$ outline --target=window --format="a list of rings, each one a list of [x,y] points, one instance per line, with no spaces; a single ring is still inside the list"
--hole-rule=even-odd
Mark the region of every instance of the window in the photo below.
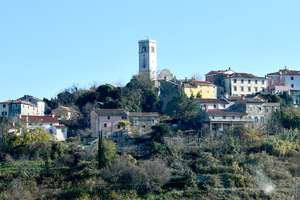
[[[221,117],[224,119],[226,119],[226,116]]]
[[[291,80],[294,80],[294,77],[291,77]]]
[[[7,114],[7,112],[2,112],[2,116],[6,116]]]
[[[214,119],[214,115],[213,116],[212,114],[211,119]]]
[[[18,106],[16,103],[15,107],[17,108]],[[29,107],[29,106],[28,105],[28,107]]]
[[[107,119],[110,119],[110,116],[107,116]]]
[[[151,47],[151,52],[154,52],[154,47]]]
[[[104,127],[107,127],[107,125],[108,124],[104,123]]]
[[[251,80],[248,80],[249,85],[251,82]]]
[[[118,129],[122,128],[121,127],[121,125],[118,125]]]
[[[294,84],[291,84],[291,88],[294,88]]]
[[[251,107],[249,107],[249,110],[252,111],[254,109]]]
[[[52,124],[49,125],[52,126]]]
[[[193,93],[193,91],[194,90],[190,89],[190,93]]]
[[[244,91],[244,87],[242,85],[241,87],[241,91]]]
[[[264,84],[264,80],[262,80],[262,84]]]
[[[256,115],[254,118],[254,122],[258,122],[258,117]]]
[[[244,81],[245,80],[241,79],[241,83],[244,83]]]
[[[255,80],[255,84],[259,83],[257,82],[259,81]]]
[[[255,92],[259,91],[258,90],[257,86],[256,88],[255,86]]]
[[[227,106],[223,105],[223,109],[224,108]]]
[[[216,105],[214,105],[214,108],[216,108]]]
[[[282,77],[282,80],[284,80],[284,77]]]
[[[274,75],[274,80],[276,80],[276,77]]]
[[[211,76],[207,76],[207,79],[211,78],[209,77]]]
[[[235,78],[233,82],[236,83],[236,79]]]
[[[251,91],[251,87],[248,87],[248,91]]]
[[[260,112],[262,110],[260,106],[259,109]]]
[[[244,118],[242,117],[244,116],[240,116],[240,119]]]
[[[133,122],[135,126],[136,125],[138,124],[138,118],[133,118]]]
[[[232,116],[232,119],[235,119],[235,116]]]
[[[127,119],[127,116],[122,116],[122,119]]]
[[[3,108],[6,108],[6,104],[3,104]]]
[[[207,90],[207,94],[209,94],[209,90]]]
[[[104,136],[108,135],[107,134],[107,132],[104,132]]]
[[[263,86],[262,88],[262,92],[265,92],[265,88]]]
[[[248,116],[248,119],[251,119],[251,116]]]
[[[260,122],[264,123],[262,122],[264,122],[264,117],[262,115],[260,118]]]
[[[265,112],[268,112],[270,110],[267,108],[265,108]]]
[[[237,91],[237,87],[235,86],[233,86],[234,91]]]
[[[146,52],[146,47],[142,47],[142,52]]]
[[[151,125],[154,125],[155,123],[155,118],[152,118],[151,121]]]
[[[202,88],[200,91],[201,95],[202,93]]]

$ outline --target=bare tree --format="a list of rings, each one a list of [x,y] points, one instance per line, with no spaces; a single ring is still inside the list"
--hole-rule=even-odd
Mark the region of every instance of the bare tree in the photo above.
[[[195,80],[200,81],[203,79],[203,76],[198,73],[193,73],[191,76],[191,78]]]

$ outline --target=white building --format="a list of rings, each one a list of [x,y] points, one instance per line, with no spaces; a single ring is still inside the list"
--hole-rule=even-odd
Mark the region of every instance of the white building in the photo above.
[[[146,40],[141,40],[137,43],[139,43],[139,74],[145,73],[145,74],[149,75],[150,79],[153,80],[157,80],[157,59],[156,46],[156,42],[157,41],[148,39]]]
[[[37,115],[44,115],[45,113],[46,106],[47,106],[45,101],[43,101],[37,98],[30,95],[24,95],[23,97],[19,98],[20,100],[29,102],[37,106]]]
[[[55,118],[51,116],[46,116],[28,115],[15,115],[13,118],[13,122],[14,124],[25,123],[25,126],[30,129],[31,128],[40,127],[44,129],[49,133],[55,138],[59,141],[64,141],[67,137],[67,127],[64,125],[60,125],[58,120]]]
[[[12,117],[17,114],[26,115],[37,115],[37,106],[29,102],[23,101],[18,99],[16,100],[9,100],[2,102],[0,102],[0,116],[4,116],[8,118]]]

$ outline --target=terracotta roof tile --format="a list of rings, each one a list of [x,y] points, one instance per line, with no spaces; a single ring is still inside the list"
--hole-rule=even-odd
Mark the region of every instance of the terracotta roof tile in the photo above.
[[[259,79],[268,79],[263,77],[258,77],[252,74],[244,73],[236,73],[238,72],[234,73],[228,77],[226,78],[244,78]]]
[[[280,75],[280,71],[282,74],[283,75],[300,75],[300,71],[294,70],[287,70],[283,69],[285,70],[280,70],[277,72],[269,73],[267,74],[268,76],[272,75],[270,76],[275,75]]]
[[[51,116],[44,116],[28,115],[21,115],[21,119],[22,121],[26,121],[26,117],[28,116],[28,122],[45,123],[59,123],[59,121],[55,118],[54,118]],[[19,119],[19,115],[15,115],[18,117]]]
[[[57,128],[68,128],[64,125],[53,125]]]
[[[195,98],[198,102],[203,103],[209,103],[218,104],[216,103],[225,104],[230,104],[222,99],[215,99],[201,98]]]
[[[195,81],[197,80],[193,81],[199,84],[210,85],[211,85],[213,84],[207,81]]]

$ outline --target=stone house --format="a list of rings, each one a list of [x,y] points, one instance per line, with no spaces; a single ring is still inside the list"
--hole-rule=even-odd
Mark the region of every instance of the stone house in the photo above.
[[[100,109],[98,108],[91,111],[91,131],[96,135],[98,135],[100,130],[104,131],[103,132],[103,136],[107,138],[112,138],[110,137],[116,138],[129,137],[140,136],[149,133],[151,130],[151,126],[156,124],[160,122],[159,118],[159,114],[155,112],[149,113],[140,113],[130,112],[124,109]],[[122,125],[126,123],[128,125]]]
[[[52,110],[52,112],[58,120],[59,119],[64,119],[68,120],[72,118],[73,117],[78,115],[78,112],[72,108],[70,107],[61,106],[59,102],[58,105],[58,107],[56,109]]]
[[[131,135],[132,137],[137,136],[139,136],[150,133],[152,131],[151,127],[156,124],[160,122],[160,117],[159,113],[155,112],[130,112],[129,114],[131,126],[130,125],[131,131]]]
[[[221,131],[232,128],[238,125],[242,125],[253,128],[259,128],[264,125],[267,121],[272,111],[276,112],[280,110],[280,103],[268,103],[268,101],[262,97],[258,95],[254,95],[244,96],[240,97],[236,96],[231,96],[226,99],[222,100],[227,101],[226,108],[220,110],[220,105],[218,106],[217,102],[209,107],[208,103],[205,104],[207,105],[206,110],[208,114],[208,119],[204,120],[203,123],[202,130],[206,131],[209,130],[217,130]]]

